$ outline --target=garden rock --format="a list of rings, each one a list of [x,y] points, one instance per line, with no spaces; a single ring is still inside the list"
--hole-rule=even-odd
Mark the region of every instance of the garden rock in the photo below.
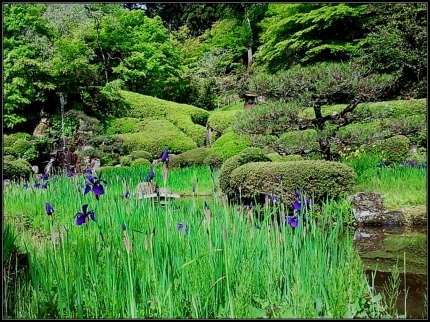
[[[33,172],[36,174],[40,173],[39,172],[39,167],[37,166],[33,166],[31,167]]]

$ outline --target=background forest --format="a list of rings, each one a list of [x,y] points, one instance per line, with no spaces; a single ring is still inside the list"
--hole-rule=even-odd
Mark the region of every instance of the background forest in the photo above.
[[[4,110],[4,128],[6,132],[27,132],[35,127],[42,116],[59,113],[59,92],[65,97],[65,110],[81,110],[87,115],[100,119],[121,116],[124,106],[119,93],[121,89],[180,103],[184,103],[211,110],[227,99],[238,100],[247,91],[256,91],[267,98],[283,99],[286,94],[280,89],[274,88],[273,77],[293,68],[305,68],[320,62],[342,64],[349,62],[365,67],[368,72],[390,74],[395,80],[384,99],[388,100],[426,97],[427,53],[426,4],[247,4],[180,3],[170,4],[141,3],[109,4],[3,4]]]

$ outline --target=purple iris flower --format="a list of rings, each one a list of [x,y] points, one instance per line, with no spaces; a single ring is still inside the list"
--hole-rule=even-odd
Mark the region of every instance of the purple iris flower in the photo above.
[[[150,168],[148,175],[150,180],[152,180],[155,176],[154,172],[152,168]]]
[[[168,148],[165,148],[162,153],[161,158],[161,162],[168,162],[169,160],[169,155]]]
[[[69,177],[73,177],[74,175],[73,171],[69,170],[68,170],[66,174],[68,178]]]
[[[270,197],[271,200],[274,204],[277,200],[277,198],[275,194],[272,194]]]
[[[85,171],[85,174],[90,175],[94,174],[93,173],[91,169],[89,168],[88,167]]]
[[[293,204],[294,210],[301,211],[301,204],[300,202],[296,200]]]
[[[54,210],[50,203],[46,202],[45,205],[45,209],[48,216],[52,216],[52,215],[54,211]]]
[[[126,231],[127,228],[124,222],[123,222],[121,226],[122,230],[125,231]]]
[[[48,180],[46,183],[42,184],[40,188],[45,189],[47,189],[49,185],[49,184]]]
[[[85,223],[88,223],[88,217],[90,217],[95,223],[96,221],[96,219],[95,214],[93,210],[89,211],[87,210],[88,208],[88,204],[84,204],[82,207],[82,212],[80,212],[76,213],[75,217],[77,218],[76,221],[76,225],[80,225],[79,226]]]
[[[42,174],[40,178],[40,179],[44,181],[48,180],[49,176],[49,173],[47,172],[43,174]]]
[[[290,225],[291,227],[296,228],[298,225],[298,217],[296,216],[286,216],[286,224]]]
[[[101,183],[107,184],[107,182],[106,181],[94,176],[94,177],[90,175],[86,177],[87,181],[84,193],[84,195],[91,191],[92,190],[97,200],[99,200],[100,195],[104,194],[104,189]]]
[[[295,193],[296,197],[299,198],[300,198],[300,191],[297,189],[296,188]]]
[[[34,184],[34,188],[40,188],[41,184],[39,182],[35,182]]]
[[[29,186],[27,182],[26,181],[23,185],[23,188],[27,189]]]
[[[130,196],[130,191],[127,189],[125,193],[126,194],[124,194],[120,197],[125,198],[129,198]]]
[[[184,228],[184,224],[183,222],[179,222],[178,225],[178,231],[182,231],[185,233],[183,234],[188,234],[189,230],[189,229],[188,225],[185,225],[185,230]]]
[[[254,205],[252,200],[251,202],[250,200],[249,208],[252,209]]]

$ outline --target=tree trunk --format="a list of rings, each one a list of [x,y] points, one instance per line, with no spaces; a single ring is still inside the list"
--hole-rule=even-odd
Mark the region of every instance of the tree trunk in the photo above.
[[[318,132],[322,132],[323,131],[325,127],[325,123],[323,118],[322,115],[321,109],[322,103],[318,102],[316,102],[313,107],[315,114],[315,124]],[[331,159],[330,145],[328,141],[328,138],[324,137],[324,138],[320,137],[318,140],[320,148],[321,158],[328,161]]]

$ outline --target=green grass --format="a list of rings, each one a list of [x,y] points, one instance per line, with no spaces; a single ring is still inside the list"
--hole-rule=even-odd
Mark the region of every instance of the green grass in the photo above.
[[[356,184],[354,188],[354,192],[373,192],[381,194],[384,199],[384,206],[389,209],[397,209],[403,207],[425,205],[427,201],[426,190],[427,192],[427,171],[416,167],[402,166],[396,164],[386,167],[377,167],[383,161],[376,155],[363,153],[359,156],[350,158],[342,161],[353,168],[357,174]]]
[[[120,198],[125,190],[122,175],[130,188],[147,173],[147,168],[135,169],[120,168],[117,173],[106,173],[105,193],[98,202],[91,193],[84,196],[77,188],[77,183],[83,183],[83,177],[68,178],[61,177],[46,190],[25,189],[14,183],[4,194],[4,214],[6,222],[15,224],[19,233],[19,242],[29,250],[31,257],[31,284],[21,284],[16,290],[19,300],[15,305],[14,317],[39,318],[240,318],[248,317],[295,318],[314,318],[319,317],[340,318],[351,315],[348,308],[360,299],[370,294],[359,256],[354,250],[351,234],[345,232],[343,228],[344,211],[338,207],[323,207],[324,218],[316,222],[312,213],[307,213],[308,223],[305,228],[301,220],[296,230],[270,220],[276,209],[262,208],[263,220],[256,229],[257,222],[247,220],[248,211],[237,207],[224,205],[220,198],[183,198],[164,208],[147,200],[136,200],[132,195],[130,199]],[[189,191],[199,177],[200,192],[213,192],[209,168],[170,169],[167,184],[174,192]],[[86,202],[95,213],[98,222],[90,221],[88,225],[76,226],[74,216]],[[45,202],[50,202],[55,210],[51,221],[44,211]],[[162,187],[161,168],[156,167],[155,178]],[[177,229],[179,221],[189,228],[188,235]],[[204,201],[209,205],[210,216],[204,212]],[[338,222],[326,228],[332,217]],[[121,229],[122,222],[127,226],[126,232]],[[131,245],[131,249],[126,247],[126,241]]]

